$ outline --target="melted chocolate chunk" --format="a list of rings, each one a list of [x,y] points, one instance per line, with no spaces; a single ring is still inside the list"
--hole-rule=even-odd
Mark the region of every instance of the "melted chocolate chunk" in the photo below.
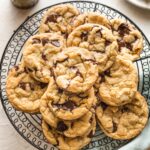
[[[82,32],[80,36],[83,41],[87,41],[88,39],[88,32],[84,32],[86,31]]]
[[[42,45],[45,46],[48,42],[49,44],[49,39],[47,38],[43,38],[42,41]]]
[[[118,41],[120,40],[116,41],[118,42],[119,48],[119,52],[120,52],[122,47],[125,47],[129,49],[130,50],[132,50],[132,46],[131,43],[127,43],[122,40]]]
[[[15,70],[18,71],[19,70],[19,66],[14,66]]]
[[[128,24],[124,23],[123,23],[118,27],[118,31],[121,37],[122,35],[122,38],[125,34],[129,34],[130,29],[128,28]]]
[[[105,46],[108,46],[112,43],[110,41],[106,40],[105,41]]]
[[[72,101],[68,101],[63,104],[52,104],[55,106],[61,109],[61,108],[65,110],[70,110],[71,111],[76,108],[76,104]]]
[[[132,46],[131,43],[126,43],[126,47],[130,50],[132,50]]]
[[[112,124],[113,122],[113,132],[112,130],[113,133],[117,131],[117,125],[113,120]]]
[[[32,44],[37,44],[41,43],[41,40],[37,38],[33,38],[32,41],[33,41]]]
[[[61,132],[63,132],[68,129],[68,128],[64,122],[63,121],[59,121],[57,125],[56,131],[57,130]]]
[[[51,44],[57,47],[60,47],[60,44],[59,40],[53,40],[52,39]]]
[[[63,93],[63,90],[59,88],[58,89],[58,93]]]
[[[46,87],[47,87],[47,85],[49,84],[45,83],[40,82],[39,85],[41,88],[42,89]]]
[[[57,18],[60,16],[58,14],[54,13],[50,15],[49,15],[46,20],[45,23],[46,25],[48,22],[52,22],[57,23]]]
[[[93,131],[91,131],[88,136],[90,138],[94,137],[93,136]]]
[[[23,89],[24,90],[26,90],[26,83],[25,82],[21,82],[19,85],[19,87]]]
[[[105,108],[109,107],[103,102],[100,103],[100,104],[104,111],[105,110],[107,109]]]
[[[46,55],[42,53],[41,57],[42,57],[43,60],[47,61]]]

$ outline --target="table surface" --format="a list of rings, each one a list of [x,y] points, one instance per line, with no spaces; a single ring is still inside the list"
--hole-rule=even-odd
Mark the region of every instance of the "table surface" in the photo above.
[[[43,8],[56,3],[56,0],[39,0],[39,3],[34,7],[30,9],[26,10],[17,9],[12,5],[10,0],[0,0],[0,19],[1,17],[0,26],[0,59],[7,43],[14,31],[26,18],[34,13],[39,10]],[[17,133],[8,120],[6,116],[2,107],[1,102],[0,105],[0,149],[3,150],[35,150],[35,148],[29,144]],[[141,9],[134,6],[123,0],[94,0],[96,1],[107,5],[120,11],[126,15],[138,25],[142,30],[149,40],[150,42],[150,11]],[[141,150],[140,145],[140,138],[138,139],[139,138],[132,142],[136,142],[137,148],[137,149],[131,146],[130,149],[134,150]],[[147,144],[146,140],[144,140],[145,142],[145,146],[141,149],[148,149],[145,147],[150,147]],[[150,133],[150,129],[148,129],[144,132]],[[57,0],[57,2],[62,2],[62,0]]]

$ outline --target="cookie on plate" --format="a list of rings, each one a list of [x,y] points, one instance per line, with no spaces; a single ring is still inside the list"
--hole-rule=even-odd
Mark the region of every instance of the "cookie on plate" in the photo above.
[[[93,129],[93,124],[96,124],[95,117],[95,112],[93,109],[92,111],[88,111],[85,115],[78,119],[70,121],[66,121],[58,118],[50,111],[47,111],[47,115],[46,112],[42,113],[42,116],[45,121],[54,129],[55,129],[55,133],[56,132],[63,135],[67,137],[74,138],[79,136],[83,136],[84,135],[91,130],[92,127]]]
[[[26,43],[23,49],[23,60],[29,74],[38,81],[48,83],[51,74],[50,69],[52,66],[52,60],[57,53],[63,50],[63,49],[66,45],[63,37],[55,33],[45,33],[36,35],[30,37]]]
[[[69,33],[71,32],[73,28],[72,27],[72,20],[74,20],[74,18],[80,14],[77,8],[70,4],[62,4],[50,8],[45,14],[41,22],[41,24],[39,30],[40,33],[51,32],[58,32],[66,38],[67,38]]]
[[[89,130],[85,135],[81,137],[79,136],[75,138],[70,138],[63,136],[60,134],[59,134],[53,129],[43,120],[42,123],[42,129],[45,136],[49,143],[50,143],[57,146],[60,150],[78,150],[82,148],[88,144],[90,143],[91,139],[91,133],[95,133],[96,123],[93,127],[91,131]]]
[[[126,20],[118,19],[114,19],[110,21],[112,22],[111,23],[113,34],[117,39],[117,40],[119,47],[119,51],[121,55],[128,55],[126,56],[132,60],[132,61],[138,59],[143,48],[143,38],[140,32],[131,23],[124,21]]]
[[[101,100],[109,105],[114,106],[118,106],[123,105],[127,103],[130,103],[135,94],[135,93],[137,89],[138,78],[137,71],[133,63],[129,60],[122,56],[118,55],[116,58],[116,60],[112,67],[104,73],[104,77],[101,80],[99,91],[99,94],[101,98]]]
[[[88,90],[92,87],[96,80],[98,75],[98,68],[95,60],[93,54],[92,56],[91,52],[86,49],[77,47],[70,47],[65,49],[55,57],[54,62],[54,64],[52,70],[53,73],[52,74],[58,86],[66,91],[74,93],[80,93],[84,92]]]
[[[7,79],[6,90],[9,101],[12,105],[14,107],[18,110],[22,110],[21,111],[30,113],[39,112],[40,100],[41,96],[43,95],[46,90],[47,86],[47,84],[34,80],[26,71],[26,69],[23,64],[20,64],[20,65],[13,67],[9,72]]]
[[[102,25],[110,29],[111,29],[110,22],[106,17],[101,14],[97,12],[88,12],[86,13],[80,14],[79,16],[75,17],[73,21],[72,22],[74,29],[79,26],[87,23],[92,23]]]
[[[43,117],[46,116],[50,116],[49,114],[51,110],[55,115],[55,116],[61,119],[66,120],[73,120],[77,119],[81,117],[87,113],[91,107],[94,107],[96,103],[96,99],[93,88],[90,89],[84,93],[76,94],[69,93],[60,89],[55,82],[56,81],[52,78],[51,78],[46,92],[45,93],[42,97],[41,100],[40,111]]]
[[[112,65],[116,57],[118,49],[118,45],[116,40],[111,31],[107,28],[101,25],[88,23],[83,25],[82,25],[73,30],[69,36],[67,42],[67,46],[75,46],[85,48],[91,51],[92,55],[94,55],[94,57],[98,65],[99,73],[102,73]]]
[[[138,92],[136,92],[135,96],[130,103],[123,106],[116,107],[105,105],[107,104],[102,103],[97,107],[96,112],[97,118],[100,126],[104,133],[108,136],[115,139],[124,140],[133,138],[138,135],[142,131],[146,124],[148,119],[148,108],[147,103],[144,97]]]

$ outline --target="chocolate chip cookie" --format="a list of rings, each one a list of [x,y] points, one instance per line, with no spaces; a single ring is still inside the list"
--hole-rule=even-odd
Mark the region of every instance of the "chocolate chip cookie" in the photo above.
[[[100,84],[99,93],[100,96],[102,101],[103,101],[109,105],[114,106],[118,106],[123,105],[130,102],[134,96],[137,89],[138,77],[136,69],[132,62],[126,58],[122,56],[118,55],[115,62],[111,68],[105,72]]]
[[[33,79],[34,78],[30,77],[26,70],[25,65],[24,67],[23,63],[12,68],[9,72],[7,79],[6,89],[8,98],[10,103],[18,110],[19,110],[30,113],[39,112],[40,100],[41,97],[44,93],[46,91],[47,85],[46,83],[42,83]]]
[[[72,22],[76,16],[78,16],[80,14],[77,8],[76,9],[73,5],[69,4],[61,4],[63,5],[58,5],[53,7],[49,9],[48,10],[44,16],[41,23],[39,30],[40,33],[51,32],[58,32],[66,38],[67,38],[69,33],[71,32],[73,28],[72,27]]]
[[[23,59],[28,72],[32,77],[41,82],[43,82],[48,83],[51,74],[50,69],[52,66],[52,61],[54,56],[63,49],[66,45],[63,37],[55,33],[45,33],[41,34],[35,35],[29,38],[24,47],[23,55]]]
[[[91,140],[91,133],[95,133],[95,125],[91,131],[89,130],[85,135],[81,137],[79,136],[75,138],[70,138],[63,136],[60,134],[59,134],[53,129],[43,120],[42,123],[42,129],[44,134],[46,138],[51,144],[55,145],[61,150],[78,150],[82,148],[88,144]]]
[[[60,89],[55,82],[56,81],[52,78],[51,77],[47,90],[44,94],[41,100],[40,113],[44,116],[50,113],[51,110],[55,115],[57,117],[64,120],[72,120],[77,119],[81,117],[87,113],[91,107],[94,107],[96,103],[96,99],[93,88],[90,89],[84,93],[77,94],[69,93]]]
[[[118,49],[118,45],[116,40],[111,31],[107,28],[101,25],[95,24],[87,23],[76,28],[69,36],[67,41],[67,45],[70,46],[75,46],[85,48],[91,51],[92,55],[94,55],[94,57],[98,65],[99,73],[102,73],[112,65],[116,57]]]
[[[96,12],[88,12],[86,13],[80,14],[79,16],[75,17],[73,21],[72,20],[73,27],[74,29],[79,26],[87,23],[92,23],[102,25],[110,29],[111,29],[110,22],[106,17],[101,14],[100,14]]]
[[[88,111],[85,115],[80,118],[76,120],[68,121],[62,120],[58,118],[50,111],[46,114],[46,112],[45,112],[42,114],[43,118],[51,127],[55,129],[55,133],[56,132],[63,135],[67,137],[74,138],[79,136],[83,136],[84,135],[91,130],[92,127],[93,129],[93,125],[97,124],[96,123],[95,119],[95,115],[94,111],[92,112],[93,111]]]
[[[123,106],[115,107],[109,106],[103,103],[100,103],[100,106],[97,107],[96,112],[97,117],[99,124],[101,128],[107,136],[117,139],[124,140],[133,138],[138,135],[142,131],[146,124],[148,119],[148,107],[145,98],[138,92],[136,92],[135,96],[130,103]]]
[[[55,66],[52,69],[52,73],[57,84],[60,88],[65,90],[66,91],[74,93],[80,93],[84,92],[88,90],[92,87],[96,80],[98,75],[98,67],[95,60],[93,54],[92,56],[91,52],[86,49],[77,47],[70,47],[65,49],[55,57],[53,66]]]
[[[113,19],[112,21],[111,19],[111,23],[113,34],[117,39],[117,40],[119,47],[119,51],[121,55],[127,55],[131,60],[135,60],[139,58],[140,56],[140,54],[143,48],[143,39],[141,33],[133,25],[128,22],[124,21],[126,20],[117,19]]]

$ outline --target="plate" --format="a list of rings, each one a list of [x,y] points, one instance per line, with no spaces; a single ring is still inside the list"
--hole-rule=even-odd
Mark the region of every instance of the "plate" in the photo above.
[[[35,147],[40,150],[56,150],[57,148],[47,142],[43,135],[41,128],[41,114],[33,114],[33,115],[17,111],[12,107],[8,101],[5,87],[8,70],[18,63],[22,57],[22,48],[29,37],[37,33],[37,30],[40,24],[41,19],[45,11],[52,6],[49,7],[42,9],[26,19],[18,28],[14,33],[8,42],[5,49],[1,60],[0,67],[1,70],[0,75],[1,76],[0,81],[0,95],[2,104],[6,114],[11,123],[19,134],[28,142]],[[144,34],[143,33],[144,42],[144,48],[140,59],[135,62],[135,64],[137,67],[139,78],[139,83],[138,88],[141,93],[148,99],[148,105],[150,106],[150,77],[150,44]],[[77,7],[81,12],[89,12],[96,11],[104,15],[109,19],[117,18],[121,18],[129,21],[132,23],[142,32],[129,18],[120,12],[114,9],[102,4],[88,1],[69,1],[63,3],[70,3]],[[125,140],[126,141],[114,140],[106,136],[98,127],[96,133],[90,144],[85,147],[85,149],[90,150],[90,149],[95,150],[112,150],[117,149],[129,143],[131,141]]]
[[[127,0],[127,1],[136,6],[144,9],[149,9],[150,11],[150,0]]]

